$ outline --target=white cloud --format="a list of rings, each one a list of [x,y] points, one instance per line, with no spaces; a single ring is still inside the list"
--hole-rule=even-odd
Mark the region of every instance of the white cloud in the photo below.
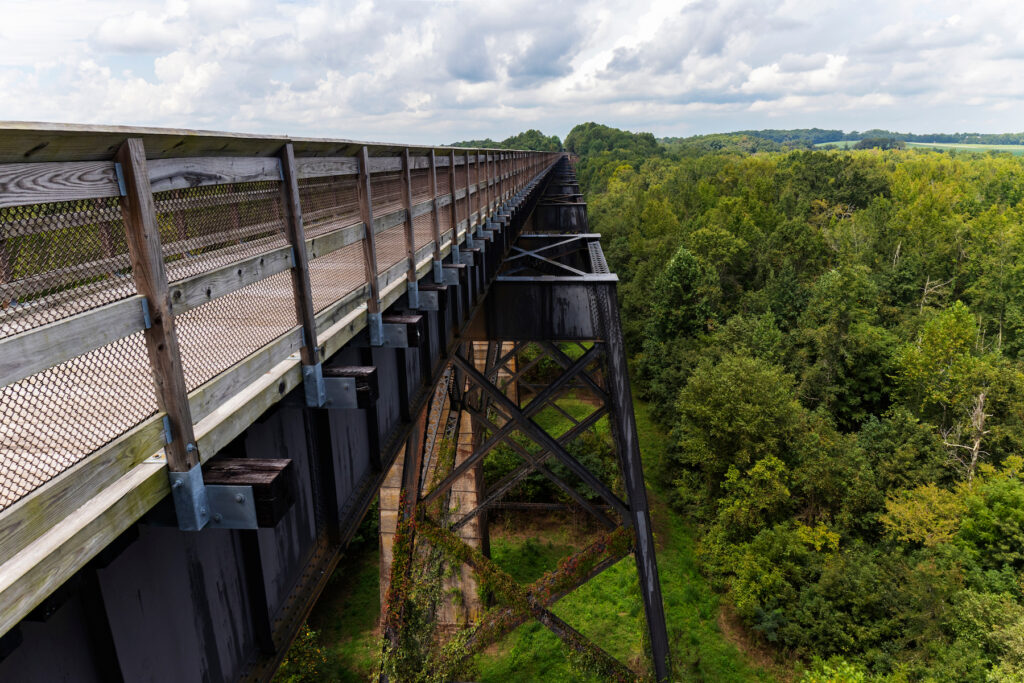
[[[882,127],[918,130],[1020,129],[1016,113],[1024,94],[1024,6],[981,2],[962,14],[960,3],[869,0],[855,7],[840,1],[769,0],[605,1],[555,4],[533,0],[508,0],[502,3],[357,1],[183,0],[59,2],[52,0],[7,0],[4,25],[0,26],[0,118],[214,128],[239,131],[434,142],[488,135],[497,139],[531,126],[562,136],[576,122],[591,120],[668,135],[768,126]]]

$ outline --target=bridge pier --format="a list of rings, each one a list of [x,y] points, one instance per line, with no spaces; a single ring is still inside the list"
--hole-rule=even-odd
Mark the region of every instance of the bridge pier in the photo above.
[[[611,533],[594,541],[595,554],[617,546],[626,533],[634,556],[646,619],[654,676],[659,681],[669,680],[668,641],[651,526],[615,292],[617,277],[609,272],[597,236],[588,232],[585,207],[566,161],[561,161],[546,181],[543,192],[500,268],[481,313],[466,327],[462,344],[452,358],[454,379],[461,395],[460,434],[476,432],[477,438],[460,441],[459,455],[450,474],[425,488],[419,503],[419,527],[462,568],[464,585],[468,583],[467,569],[502,575],[480,550],[472,525],[524,478],[535,472],[542,474]],[[571,648],[628,678],[628,669],[548,610],[548,604],[532,604],[528,614],[518,614],[515,600],[506,605],[502,624],[475,624],[466,642],[465,658],[473,655],[531,615],[537,618]],[[606,418],[613,440],[625,499],[569,452],[574,440]],[[523,345],[530,345],[560,368],[561,374],[529,389],[529,399],[519,391],[518,380],[527,369],[513,363]],[[498,482],[473,482],[473,473],[492,450],[503,443],[523,458],[524,464]],[[572,561],[552,581],[565,590],[555,595],[539,586],[524,588],[523,596],[549,595],[552,601],[585,582],[619,558],[610,554],[581,575],[572,575]],[[575,418],[557,404],[568,392],[587,393],[595,409],[584,419]],[[550,434],[534,419],[541,411],[558,411],[573,424],[562,433]],[[456,514],[437,514],[432,503],[460,500]],[[546,463],[551,459],[571,472],[568,478],[557,477]],[[456,660],[445,674],[457,673]],[[521,439],[532,441],[532,449],[524,446]]]

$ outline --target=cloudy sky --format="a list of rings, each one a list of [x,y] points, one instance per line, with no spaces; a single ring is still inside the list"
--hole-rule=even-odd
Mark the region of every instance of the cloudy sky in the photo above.
[[[563,137],[575,123],[590,120],[667,137],[766,127],[885,128],[913,132],[958,131],[1003,132],[1024,130],[1024,2],[696,0],[687,2],[527,0],[447,2],[199,0],[0,0],[0,120],[148,125],[424,143],[488,136],[497,139],[530,127]]]

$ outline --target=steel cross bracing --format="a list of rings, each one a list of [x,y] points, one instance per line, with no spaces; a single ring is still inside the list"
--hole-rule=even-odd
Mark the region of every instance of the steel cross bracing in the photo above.
[[[496,602],[460,641],[465,649],[454,661],[436,662],[439,671],[457,674],[457,666],[528,619],[536,619],[559,637],[571,650],[581,653],[614,680],[636,680],[637,675],[548,610],[553,603],[629,553],[634,555],[647,623],[654,678],[668,681],[668,643],[649,512],[638,445],[615,290],[616,276],[610,274],[595,233],[542,232],[535,219],[534,232],[521,235],[500,269],[495,286],[526,287],[534,298],[541,286],[574,288],[564,301],[589,302],[576,314],[590,321],[571,329],[592,330],[582,338],[537,337],[537,330],[545,326],[516,326],[528,308],[509,312],[495,325],[494,303],[488,300],[488,331],[483,337],[470,334],[453,355],[446,404],[451,412],[468,417],[447,421],[472,430],[472,445],[460,462],[448,461],[447,471],[422,469],[418,484],[403,493],[407,535],[419,535],[452,560],[504,587],[493,596]],[[606,529],[588,547],[561,564],[568,569],[550,573],[531,586],[519,586],[477,548],[470,546],[459,533],[471,522],[485,523],[487,512],[532,473],[540,473]],[[603,419],[608,420],[621,476],[617,486],[601,480],[569,452],[577,439]],[[475,504],[465,510],[450,508],[454,485],[469,472],[478,471],[486,455],[503,444],[524,461],[501,480],[480,488]],[[404,605],[403,582],[393,580],[397,572],[407,572],[412,558],[399,558],[396,541],[389,605]],[[543,411],[554,411],[569,420],[565,432],[550,434],[534,419]],[[569,393],[594,407],[587,416],[575,419],[557,403]],[[547,359],[560,369],[558,376],[536,384],[525,382],[534,368]],[[553,459],[571,473],[568,478],[557,475],[548,465]],[[574,178],[554,179],[548,186],[556,193]],[[529,347],[537,355],[521,364],[520,355]],[[385,617],[385,633],[397,618],[389,612]],[[406,467],[421,467],[407,450]],[[557,293],[540,296],[557,300]]]

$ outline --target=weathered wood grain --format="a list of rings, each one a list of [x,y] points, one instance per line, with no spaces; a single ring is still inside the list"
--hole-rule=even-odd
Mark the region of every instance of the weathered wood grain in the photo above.
[[[299,157],[295,159],[298,178],[323,177],[345,175],[358,175],[359,171],[358,159],[354,157]]]
[[[337,321],[346,316],[366,300],[369,292],[369,286],[365,283],[361,286],[356,288],[318,313],[316,318],[318,331],[323,331],[334,325]]]
[[[413,215],[412,181],[411,177],[412,165],[412,158],[407,147],[402,157],[404,169],[402,177],[402,184],[403,188],[402,201],[407,214],[404,222],[405,230],[406,255],[408,272],[407,277],[415,283],[415,272],[416,268],[415,255],[416,248]]]
[[[149,179],[153,192],[194,187],[242,182],[270,181],[281,181],[281,169],[278,159],[262,157],[199,157],[197,158],[181,158],[155,159],[148,162]]]
[[[441,244],[442,244],[438,201],[437,164],[437,159],[434,150],[431,150],[428,157],[429,165],[430,193],[432,198],[432,228],[434,247],[434,261],[441,262]]]
[[[402,157],[397,156],[389,156],[369,157],[367,168],[369,173],[373,174],[378,173],[398,172],[402,170]]]
[[[10,557],[0,568],[0,633],[4,633],[15,625],[47,596],[54,591],[169,492],[169,484],[165,463],[145,462],[136,466],[114,482],[99,491],[72,514],[66,516],[29,545]]]
[[[159,233],[143,145],[141,139],[131,138],[120,147],[115,157],[122,167],[127,193],[122,200],[122,211],[137,289],[149,302],[151,326],[145,331],[146,344],[155,381],[158,404],[166,413],[171,424],[172,438],[166,449],[169,467],[173,471],[186,472],[199,462],[199,454],[195,451],[191,417],[189,411],[186,385],[174,322]]]
[[[379,313],[379,294],[376,276],[377,270],[377,258],[374,235],[377,232],[373,214],[371,180],[370,181],[371,166],[367,146],[360,149],[359,162],[358,198],[362,223],[371,228],[366,230],[362,243],[367,282],[369,282],[368,313]]]
[[[403,208],[375,218],[373,222],[373,231],[375,235],[389,229],[401,225],[406,219],[407,211]]]
[[[214,270],[181,280],[170,286],[170,295],[173,314],[179,315],[200,305],[286,270],[292,267],[292,247],[281,247],[272,251],[221,267]]]
[[[316,365],[319,361],[313,300],[309,272],[309,258],[307,253],[298,183],[298,179],[293,146],[289,143],[284,146],[280,154],[280,167],[282,171],[282,201],[285,208],[285,231],[293,252],[293,261],[291,271],[292,286],[296,312],[296,318],[304,330],[304,341],[301,351],[302,363],[307,366]]]
[[[83,161],[56,163],[16,163],[0,165],[0,208],[44,203],[121,196],[114,163],[110,161]]]
[[[149,419],[75,465],[74,469],[48,482],[0,513],[0,545],[6,557],[13,557],[84,505],[100,491],[161,448],[163,442],[161,413]],[[0,603],[0,612],[4,611]]]
[[[412,207],[411,218],[414,219],[420,216],[431,212],[434,208],[434,200],[427,200],[417,204]]]
[[[341,248],[362,240],[365,235],[365,226],[362,222],[352,225],[317,236],[306,240],[306,248],[310,259],[314,259],[331,253]]]
[[[144,329],[143,296],[136,295],[131,297],[23,332],[0,340],[0,387],[10,384]]]

